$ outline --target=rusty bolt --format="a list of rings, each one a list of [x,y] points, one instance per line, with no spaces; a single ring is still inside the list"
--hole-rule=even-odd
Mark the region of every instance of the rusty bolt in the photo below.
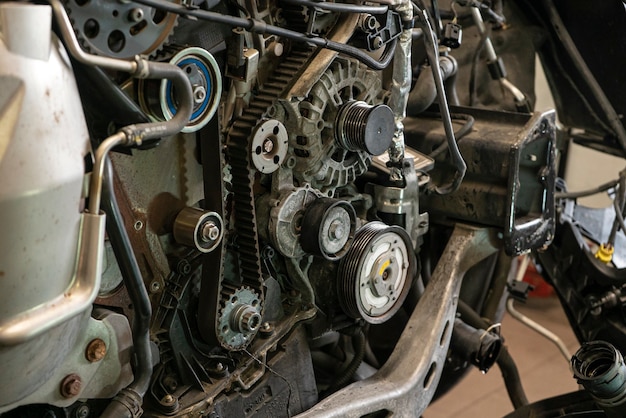
[[[76,374],[70,374],[65,377],[62,381],[60,387],[60,391],[61,395],[65,398],[71,398],[76,396],[80,393],[82,384],[81,378]]]
[[[86,350],[85,355],[88,361],[94,363],[92,362],[97,362],[101,360],[105,357],[107,350],[106,344],[101,338],[96,338],[89,343]]]

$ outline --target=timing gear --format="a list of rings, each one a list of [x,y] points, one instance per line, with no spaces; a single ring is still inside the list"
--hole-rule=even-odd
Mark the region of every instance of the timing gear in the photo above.
[[[290,135],[289,140],[296,163],[294,174],[299,181],[306,183],[330,196],[334,195],[334,190],[353,181],[367,170],[371,160],[370,154],[362,148],[349,150],[342,147],[336,139],[336,123],[341,107],[350,102],[359,101],[369,105],[381,104],[384,92],[378,74],[353,60],[337,58],[309,91],[308,97],[301,101],[281,101],[287,113],[285,124]],[[349,141],[365,141],[353,138]]]
[[[248,287],[242,287],[233,292],[220,311],[218,322],[218,335],[226,348],[236,350],[243,349],[253,339],[260,327],[262,321],[260,296]]]
[[[75,31],[83,46],[91,52],[100,55],[124,59],[133,57],[137,55],[151,55],[158,51],[168,40],[177,23],[177,15],[164,12],[138,3],[122,1],[106,0],[65,0],[65,5]],[[169,0],[179,4],[181,0]]]
[[[340,304],[345,313],[354,318],[362,318],[369,323],[378,324],[386,321],[397,312],[407,295],[416,271],[416,262],[410,237],[405,230],[397,226],[388,226],[381,222],[375,221],[367,224],[357,231],[354,242],[348,253],[341,261],[338,272],[338,292]]]

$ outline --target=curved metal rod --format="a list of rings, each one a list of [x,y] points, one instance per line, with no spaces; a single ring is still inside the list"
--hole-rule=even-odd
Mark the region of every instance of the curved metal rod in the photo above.
[[[89,308],[95,299],[99,290],[102,267],[102,261],[105,224],[105,216],[100,214],[83,213],[81,219],[80,235],[78,245],[77,265],[74,278],[66,290],[55,298],[30,310],[12,317],[5,321],[0,323],[0,346],[8,346],[20,344],[41,334],[61,324]]]
[[[359,417],[385,409],[395,416],[420,416],[429,404],[434,394],[443,369],[455,317],[461,282],[466,272],[477,263],[498,250],[494,230],[473,228],[468,226],[457,224],[441,258],[423,295],[412,314],[391,356],[376,374],[369,378],[352,384],[328,397],[309,410],[297,416],[298,418]]]

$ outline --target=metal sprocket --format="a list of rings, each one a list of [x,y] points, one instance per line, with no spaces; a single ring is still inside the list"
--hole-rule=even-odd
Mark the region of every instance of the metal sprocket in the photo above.
[[[217,334],[222,341],[223,346],[232,350],[240,350],[244,348],[249,344],[256,334],[260,326],[262,309],[262,305],[260,297],[256,292],[249,287],[245,286],[235,290],[223,304],[219,314]],[[223,291],[229,292],[229,286],[224,286]]]
[[[113,0],[65,0],[65,6],[78,37],[84,47],[91,52],[100,55],[124,59],[133,57],[137,55],[153,55],[167,42],[177,23],[178,15],[168,13],[137,3]],[[180,3],[180,0],[169,0],[174,3]]]

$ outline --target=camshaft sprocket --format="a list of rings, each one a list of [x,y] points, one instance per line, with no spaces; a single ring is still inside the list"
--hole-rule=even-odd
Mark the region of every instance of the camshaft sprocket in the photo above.
[[[168,40],[177,24],[178,15],[164,12],[148,6],[131,2],[112,0],[65,0],[65,5],[75,31],[83,46],[91,52],[100,55],[124,59],[133,57],[137,55],[152,55],[159,51]],[[179,4],[181,0],[169,0]]]

